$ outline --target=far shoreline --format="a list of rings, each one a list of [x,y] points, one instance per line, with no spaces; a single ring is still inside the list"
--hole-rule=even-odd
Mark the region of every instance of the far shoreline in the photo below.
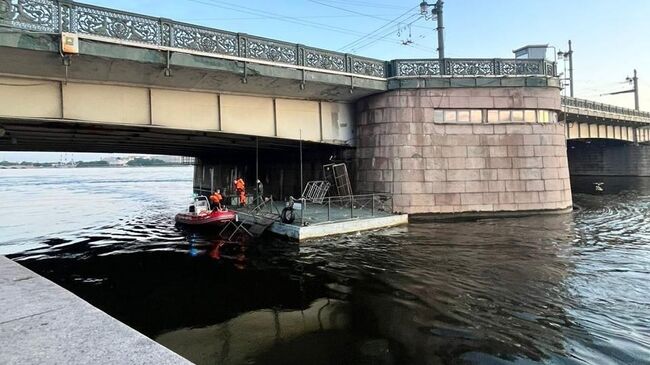
[[[131,166],[79,166],[81,167],[65,166],[60,167],[54,166],[22,166],[18,165],[12,166],[0,166],[0,170],[20,170],[43,169],[54,169],[58,170],[65,169],[84,169],[99,168],[106,169],[104,168],[113,169],[143,168],[168,167],[188,167],[193,165],[177,164],[171,164],[167,165],[153,165]]]

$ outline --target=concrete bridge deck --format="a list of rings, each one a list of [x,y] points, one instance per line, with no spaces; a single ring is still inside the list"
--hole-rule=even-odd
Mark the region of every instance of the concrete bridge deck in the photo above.
[[[5,364],[190,364],[190,362],[96,308],[59,286],[3,256],[0,256],[0,325],[0,342],[2,346],[0,353],[0,363]]]

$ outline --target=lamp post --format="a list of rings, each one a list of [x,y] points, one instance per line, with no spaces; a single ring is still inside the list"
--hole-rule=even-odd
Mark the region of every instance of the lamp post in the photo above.
[[[640,110],[639,101],[639,93],[638,82],[637,71],[635,68],[633,72],[633,77],[626,77],[627,82],[632,84],[633,88],[629,90],[620,91],[611,93],[601,94],[601,96],[608,95],[612,95],[628,93],[634,93],[635,110],[639,111]]]
[[[558,57],[565,59],[568,58],[569,62],[569,68],[570,96],[574,98],[574,88],[573,65],[573,56],[572,43],[570,39],[568,42],[568,48],[569,46],[568,52],[564,52],[560,51],[557,52]]]
[[[420,8],[421,14],[426,16],[429,11],[429,6],[433,6],[431,13],[431,19],[437,21],[437,29],[436,27],[438,38],[438,53],[440,62],[442,68],[444,57],[444,34],[443,11],[443,0],[437,0],[436,4],[430,4],[423,0],[420,4]]]
[[[635,104],[635,110],[640,110],[639,101],[639,95],[638,82],[637,71],[638,70],[634,69],[632,78],[628,77],[627,76],[626,81],[631,82],[633,85],[634,96]]]

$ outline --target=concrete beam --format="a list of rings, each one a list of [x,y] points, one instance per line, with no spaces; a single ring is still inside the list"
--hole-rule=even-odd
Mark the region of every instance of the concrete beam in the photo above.
[[[22,119],[37,120],[58,120],[70,123],[100,123],[116,126],[140,126],[199,132],[214,132],[251,137],[273,137],[341,145],[352,145],[354,140],[354,105],[340,102],[328,102],[215,93],[210,92],[90,83],[50,81],[45,79],[32,79],[0,76],[0,116],[18,121]]]

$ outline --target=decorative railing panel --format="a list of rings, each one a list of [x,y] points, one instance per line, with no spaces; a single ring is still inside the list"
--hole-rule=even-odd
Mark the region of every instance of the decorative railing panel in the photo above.
[[[169,32],[171,36],[170,46],[173,47],[209,53],[215,53],[233,56],[239,56],[239,40],[235,34],[225,32],[215,31],[198,27],[189,26],[184,24],[171,23]]]
[[[303,65],[309,67],[329,70],[343,72],[347,72],[346,63],[346,55],[338,53],[314,49],[314,48],[303,47],[302,50]]]
[[[442,70],[440,62],[438,59],[424,59],[420,60],[397,60],[392,62],[393,71],[395,76],[439,76],[442,74]]]
[[[495,61],[500,75],[547,75],[546,71],[545,65],[547,62],[543,60],[529,59],[514,59],[510,60],[499,60]],[[548,75],[554,75],[552,73]]]
[[[446,74],[464,76],[481,76],[496,75],[496,65],[492,60],[470,59],[445,59],[445,68]]]
[[[345,55],[349,58],[349,67],[348,72],[356,74],[378,77],[386,77],[387,73],[386,66],[387,62],[372,59],[355,56]]]
[[[71,31],[77,33],[101,36],[105,37],[157,45],[161,44],[161,34],[160,23],[153,19],[131,15],[119,12],[109,11],[100,8],[85,6],[76,6],[71,14]]]
[[[245,37],[240,39],[245,43],[239,43],[245,53],[240,54],[244,57],[254,59],[290,64],[294,65],[298,64],[298,49],[296,44],[273,41],[254,37]]]
[[[31,31],[48,32],[56,32],[59,28],[59,5],[51,0],[0,0],[0,22],[8,23],[15,28],[23,29]]]
[[[593,101],[583,99],[568,97],[562,97],[562,105],[564,106],[585,109],[603,112],[625,115],[630,116],[636,116],[646,118],[650,118],[650,112],[640,111],[608,104],[601,103]]]

